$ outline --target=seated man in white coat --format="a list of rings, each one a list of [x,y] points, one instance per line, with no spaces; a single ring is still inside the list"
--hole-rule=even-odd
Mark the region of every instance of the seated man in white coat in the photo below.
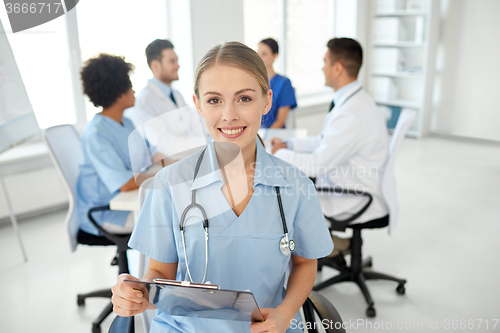
[[[145,88],[140,92],[136,98],[135,106],[126,110],[125,114],[133,123],[136,128],[144,133],[154,150],[159,152],[161,156],[168,157],[181,151],[205,144],[204,132],[198,115],[194,108],[189,108],[179,92],[171,87],[172,82],[178,80],[178,69],[180,68],[173,44],[169,40],[157,39],[148,45],[145,52],[148,64],[153,74],[153,78],[149,79]],[[175,161],[167,158],[167,163]],[[146,126],[141,128],[142,124]]]
[[[365,92],[357,80],[358,73],[362,64],[362,48],[357,41],[347,38],[334,38],[327,43],[328,49],[324,58],[324,66],[325,84],[335,90],[334,98],[320,135],[285,141],[275,138],[271,140],[272,152],[278,157],[302,169],[310,178],[316,178],[316,187],[340,187],[361,192],[366,191],[374,197],[369,209],[351,223],[361,223],[384,217],[389,214],[381,192],[381,184],[386,162],[388,158],[388,134],[382,114],[378,111],[372,97]],[[325,215],[337,219],[344,219],[358,212],[367,201],[365,197],[320,193],[319,198]],[[348,249],[350,242],[334,236],[335,249],[331,256],[342,255],[342,251]]]

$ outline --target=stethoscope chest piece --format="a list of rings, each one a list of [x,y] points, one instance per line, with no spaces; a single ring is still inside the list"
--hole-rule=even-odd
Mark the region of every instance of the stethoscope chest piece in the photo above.
[[[287,233],[286,235],[281,238],[280,243],[280,250],[283,255],[286,256],[290,255],[291,253],[295,251],[296,245],[294,241],[295,240],[289,240],[288,235]]]

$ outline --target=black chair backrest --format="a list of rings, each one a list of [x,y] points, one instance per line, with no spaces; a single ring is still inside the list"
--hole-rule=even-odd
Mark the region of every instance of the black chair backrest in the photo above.
[[[328,333],[344,333],[346,332],[343,326],[343,322],[338,312],[332,304],[322,295],[312,290],[302,308],[304,313],[304,321],[310,324],[308,328],[308,333],[315,333],[324,331]],[[316,320],[315,315],[318,317],[319,321]],[[318,329],[322,327],[322,330]]]

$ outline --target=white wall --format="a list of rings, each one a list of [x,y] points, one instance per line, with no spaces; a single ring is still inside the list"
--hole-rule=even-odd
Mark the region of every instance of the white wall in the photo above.
[[[173,87],[181,93],[188,105],[193,105],[192,99],[194,82],[193,53],[193,43],[191,26],[191,1],[185,1],[167,0],[167,13],[168,35],[169,40],[174,44],[174,49],[179,59],[179,63],[180,67],[178,72],[179,80],[174,82]]]
[[[193,33],[193,56],[194,66],[196,67],[199,61],[207,51],[216,45],[231,41],[235,41],[244,42],[243,9],[243,0],[213,0],[209,1],[203,0],[191,0],[192,29]]]
[[[174,45],[177,54],[179,58],[179,81],[173,83],[174,87],[180,91],[188,104],[192,104],[192,100],[195,72],[199,61],[207,51],[215,45],[230,41],[238,41],[243,42],[244,38],[243,29],[243,0],[193,0],[187,1],[167,0],[168,22],[168,36]]]
[[[500,23],[500,0],[442,0],[441,5],[441,31],[436,64],[436,77],[434,87],[434,101],[431,130],[436,133],[500,141],[500,45],[499,41]]]

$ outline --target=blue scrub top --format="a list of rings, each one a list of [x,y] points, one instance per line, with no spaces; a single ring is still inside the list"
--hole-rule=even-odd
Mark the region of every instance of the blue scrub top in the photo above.
[[[128,137],[134,129],[133,123],[127,118],[123,117],[121,124],[106,116],[96,114],[85,128],[81,138],[81,143],[85,162],[79,166],[80,172],[77,183],[77,212],[81,230],[91,234],[99,235],[98,231],[91,223],[87,216],[89,209],[94,207],[108,205],[111,199],[120,192],[120,188],[128,182],[133,176],[128,144]],[[94,219],[100,224],[107,222],[123,227],[130,212],[126,211],[105,211],[93,213]]]
[[[208,266],[207,280],[223,289],[246,290],[253,292],[259,307],[276,307],[284,300],[291,256],[284,256],[279,249],[280,239],[284,234],[275,187],[279,187],[289,235],[296,243],[295,255],[311,259],[321,258],[331,253],[333,245],[317,196],[314,185],[306,175],[297,168],[267,153],[261,143],[257,140],[256,164],[254,174],[254,193],[242,214],[237,218],[221,191],[223,182],[213,142],[207,147],[197,178],[193,183],[194,171],[200,152],[162,169],[156,176],[142,208],[138,221],[129,242],[129,246],[157,261],[167,263],[178,263],[177,280],[189,280],[181,239],[179,218],[190,203],[192,190],[196,190],[196,202],[204,207],[209,221]],[[248,332],[250,323],[188,317],[170,316],[159,310],[153,320],[150,332]],[[185,220],[185,236],[189,268],[194,282],[201,282],[205,268],[205,242],[201,212],[197,209],[190,209]]]
[[[281,107],[288,106],[292,109],[297,106],[294,90],[289,79],[283,76],[276,74],[270,81],[270,87],[273,92],[273,97],[271,110],[267,114],[262,117],[261,126],[263,128],[269,128],[275,121],[277,117],[278,109]]]

